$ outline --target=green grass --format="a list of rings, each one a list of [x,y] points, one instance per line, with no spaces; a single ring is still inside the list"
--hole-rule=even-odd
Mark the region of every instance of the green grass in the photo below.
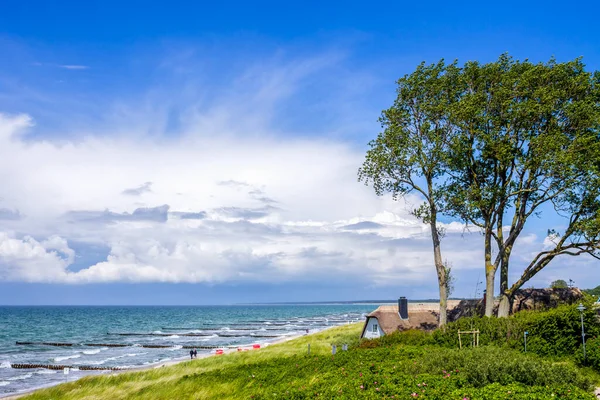
[[[185,362],[174,366],[132,373],[90,377],[36,392],[25,399],[95,399],[305,399],[309,398],[370,399],[490,399],[547,399],[551,398],[594,399],[590,391],[599,378],[595,373],[578,367],[568,359],[559,361],[492,346],[475,349],[454,349],[420,341],[421,334],[405,333],[407,339],[370,341],[359,347],[358,338],[362,325],[357,324],[336,328],[255,351],[236,353]],[[331,343],[339,344],[348,343],[352,345],[350,351],[331,356]],[[311,355],[306,355],[307,343],[311,343]]]

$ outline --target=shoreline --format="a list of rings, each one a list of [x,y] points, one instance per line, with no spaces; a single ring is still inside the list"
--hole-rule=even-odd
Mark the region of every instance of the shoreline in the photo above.
[[[194,361],[186,356],[154,364],[115,371],[109,371],[105,374],[98,374],[92,376],[106,376],[138,372],[173,366],[185,362]],[[272,342],[268,342],[262,345],[261,344],[261,349],[265,347],[290,341],[298,338],[315,334],[343,325],[334,325],[323,329],[308,333],[301,333],[282,337]],[[15,400],[31,394],[39,390],[46,389],[51,387],[58,386],[65,383],[60,383],[44,386],[21,392],[7,395],[7,396],[0,395],[0,400]],[[210,352],[198,355],[197,359],[204,359],[210,357],[220,355],[214,353],[213,349]],[[224,348],[222,355],[237,353],[237,348]],[[85,376],[91,376],[89,375],[85,375],[68,382],[70,383],[75,382]],[[240,345],[238,348],[246,348],[253,345],[249,344],[247,345]],[[260,350],[250,348],[246,351]]]

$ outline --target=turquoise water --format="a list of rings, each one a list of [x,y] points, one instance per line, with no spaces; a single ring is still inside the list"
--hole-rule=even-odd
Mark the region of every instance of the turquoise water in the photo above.
[[[243,346],[255,344],[266,344],[283,337],[322,330],[326,327],[364,320],[364,315],[374,310],[377,305],[266,305],[262,306],[138,306],[0,307],[0,397],[35,388],[53,385],[87,375],[109,372],[82,371],[74,370],[67,375],[60,371],[45,369],[14,369],[9,366],[17,363],[107,367],[136,367],[189,357],[189,351],[182,346]],[[72,347],[56,347],[44,345],[16,345],[16,341],[25,342],[47,342],[74,343]],[[127,347],[88,347],[84,343],[123,344]],[[164,345],[169,347],[157,349],[140,347],[140,345]],[[197,350],[201,355],[215,350]],[[180,336],[187,333],[199,336]],[[118,333],[135,334],[122,336]]]

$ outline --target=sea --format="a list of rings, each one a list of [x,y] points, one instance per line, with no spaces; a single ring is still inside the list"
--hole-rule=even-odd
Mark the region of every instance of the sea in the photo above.
[[[188,347],[197,347],[198,355],[215,353],[219,349],[246,349],[258,346],[263,347],[283,338],[317,332],[332,326],[364,321],[366,315],[379,306],[374,304],[287,304],[281,305],[185,306],[0,306],[0,397],[75,380],[87,375],[115,373],[110,370],[85,370],[86,367],[108,368],[113,367],[128,369],[149,366],[169,361],[190,358]],[[43,368],[13,369],[14,364],[31,364],[49,366],[67,366],[70,370]]]

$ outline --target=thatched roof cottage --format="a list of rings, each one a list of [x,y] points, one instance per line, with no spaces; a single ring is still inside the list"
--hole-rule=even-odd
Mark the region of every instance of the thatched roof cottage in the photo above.
[[[438,325],[438,314],[427,307],[422,305],[416,305],[409,308],[408,302],[406,298],[402,297],[398,300],[398,305],[382,305],[373,312],[367,315],[365,323],[361,334],[361,338],[372,339],[387,335],[399,330],[417,329],[428,330],[434,330]]]

